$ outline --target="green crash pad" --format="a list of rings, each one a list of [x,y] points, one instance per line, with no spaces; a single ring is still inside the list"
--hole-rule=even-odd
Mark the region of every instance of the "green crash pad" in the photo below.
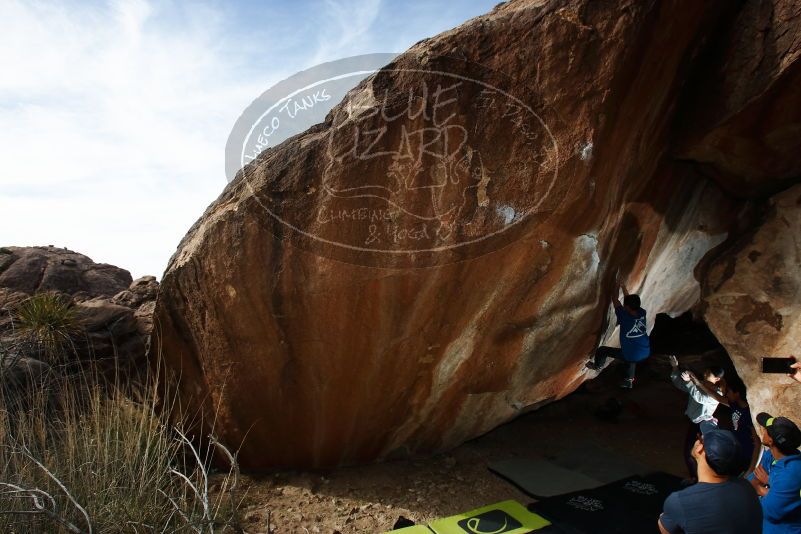
[[[531,513],[521,504],[513,500],[508,500],[461,514],[434,521],[428,526],[437,534],[525,534],[543,528],[551,524],[550,522],[538,515]]]

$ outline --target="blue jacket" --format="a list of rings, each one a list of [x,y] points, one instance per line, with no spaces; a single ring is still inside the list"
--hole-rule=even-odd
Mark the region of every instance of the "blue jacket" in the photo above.
[[[763,511],[763,534],[801,534],[801,454],[797,453],[775,461],[770,451],[764,450],[760,464],[769,474],[769,493],[760,499]],[[748,477],[749,481],[754,478],[753,474]]]
[[[616,306],[615,311],[617,322],[620,326],[620,343],[623,357],[626,361],[633,362],[638,362],[647,358],[650,354],[650,344],[647,330],[646,311],[640,307],[638,317],[631,316],[625,308]]]

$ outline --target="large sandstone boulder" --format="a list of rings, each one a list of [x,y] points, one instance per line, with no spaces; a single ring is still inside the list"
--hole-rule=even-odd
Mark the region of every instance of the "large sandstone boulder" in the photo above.
[[[797,185],[772,198],[761,223],[755,230],[737,241],[710,265],[704,279],[704,316],[713,332],[729,353],[738,371],[749,387],[749,400],[753,414],[763,411],[792,418],[801,424],[801,386],[785,375],[761,374],[761,357],[780,357],[797,356],[801,361],[801,230],[801,185]]]
[[[734,225],[738,204],[699,174],[696,165],[671,159],[675,118],[691,74],[722,23],[735,18],[737,5],[731,2],[614,2],[517,0],[417,45],[352,90],[322,123],[266,152],[241,172],[187,234],[167,267],[156,308],[157,340],[151,352],[179,375],[183,404],[205,416],[203,433],[213,432],[236,449],[244,467],[325,466],[371,461],[409,452],[447,448],[482,433],[530,408],[570,393],[586,378],[582,364],[598,343],[616,340],[608,307],[615,275],[619,270],[650,312],[682,313],[698,302],[701,291],[693,273]]]

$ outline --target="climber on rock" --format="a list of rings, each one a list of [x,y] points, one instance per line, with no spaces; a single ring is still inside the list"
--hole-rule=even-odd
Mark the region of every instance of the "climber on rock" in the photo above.
[[[626,376],[620,387],[627,389],[633,388],[636,368],[636,364],[648,358],[650,354],[650,343],[647,331],[646,311],[641,306],[640,296],[633,294],[629,294],[625,286],[618,276],[617,283],[624,296],[622,304],[617,295],[617,287],[612,301],[620,331],[620,348],[605,346],[600,347],[595,351],[594,359],[585,364],[588,369],[599,371],[603,368],[608,358],[620,359],[627,363]]]

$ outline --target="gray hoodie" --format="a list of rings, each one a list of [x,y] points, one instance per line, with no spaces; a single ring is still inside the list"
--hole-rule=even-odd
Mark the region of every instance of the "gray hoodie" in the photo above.
[[[673,383],[677,388],[689,394],[688,404],[685,413],[690,420],[695,423],[713,419],[713,415],[719,403],[716,399],[708,395],[696,386],[692,381],[686,382],[681,378],[681,370],[676,370],[670,374]]]

